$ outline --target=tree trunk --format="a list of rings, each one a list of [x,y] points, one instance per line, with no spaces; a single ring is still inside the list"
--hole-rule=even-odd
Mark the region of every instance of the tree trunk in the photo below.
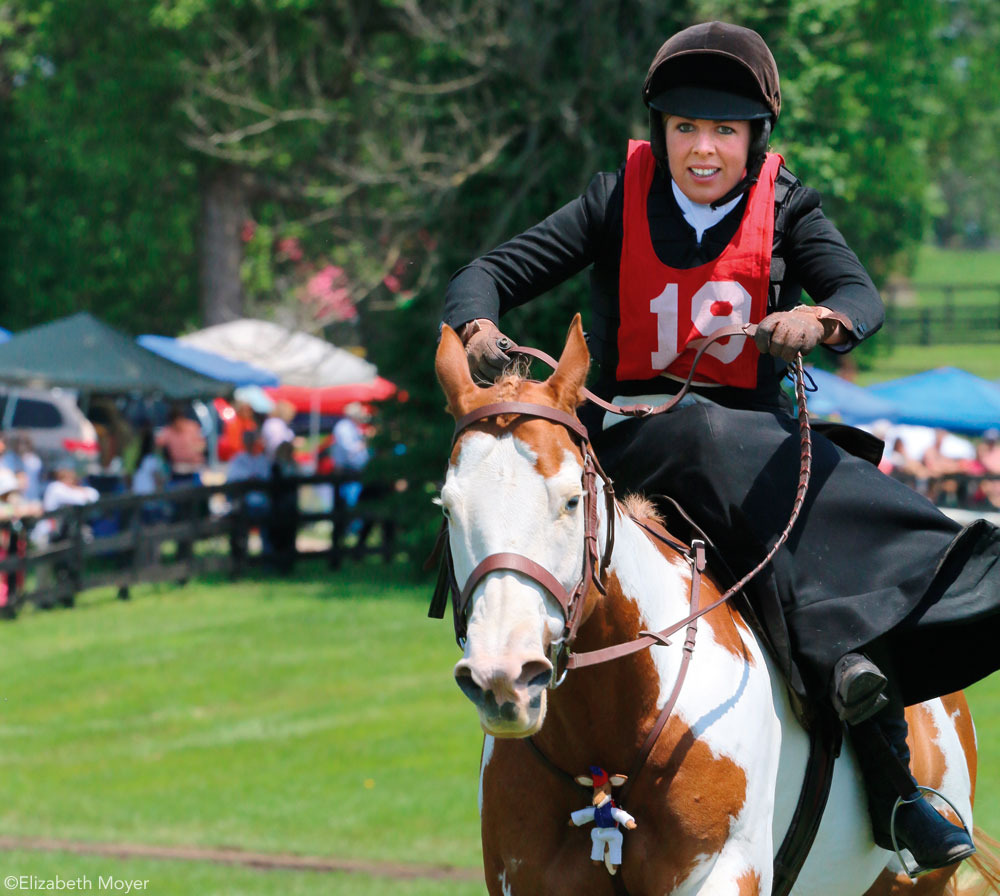
[[[229,321],[244,316],[244,294],[240,276],[240,268],[243,257],[242,228],[249,218],[245,181],[241,172],[234,168],[223,167],[212,170],[204,184],[200,241],[200,303],[204,324],[208,326]]]

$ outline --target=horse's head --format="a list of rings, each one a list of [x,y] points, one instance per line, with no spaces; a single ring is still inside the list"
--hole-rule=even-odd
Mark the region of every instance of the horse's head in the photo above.
[[[504,414],[479,421],[465,428],[455,441],[440,502],[448,523],[456,583],[462,588],[483,558],[502,553],[519,554],[548,571],[567,592],[577,584],[584,563],[585,505],[582,481],[584,462],[580,448],[564,425],[520,414]],[[499,568],[483,576],[473,587],[467,606],[465,652],[453,671],[459,685],[477,707],[484,730],[500,737],[525,737],[540,729],[546,712],[546,690],[554,668],[550,658],[565,630],[565,613],[549,591],[531,576]],[[575,415],[590,360],[578,315],[574,320],[555,373],[542,383],[508,375],[487,389],[476,386],[470,375],[465,351],[457,335],[445,326],[437,353],[436,370],[451,413],[457,420],[485,405],[505,401],[531,402]]]

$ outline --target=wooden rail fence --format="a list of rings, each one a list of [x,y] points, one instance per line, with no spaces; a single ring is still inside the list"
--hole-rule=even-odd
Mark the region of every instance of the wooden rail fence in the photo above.
[[[962,284],[932,283],[897,284],[891,283],[885,287],[883,295],[886,306],[886,319],[882,337],[891,343],[913,345],[1000,343],[1000,283]],[[925,300],[919,305],[909,304],[907,298],[910,293],[924,296]],[[939,297],[932,304],[927,297]]]
[[[300,554],[298,534],[304,529],[313,534],[303,554],[324,557],[333,569],[345,562],[378,552],[387,563],[394,557],[396,529],[394,518],[376,503],[364,500],[350,509],[343,500],[334,500],[330,509],[309,511],[300,508],[299,494],[302,486],[328,486],[334,495],[345,479],[317,475],[287,477],[279,480],[224,483],[220,485],[178,488],[150,495],[117,494],[83,506],[65,507],[45,515],[0,521],[0,617],[13,618],[28,602],[42,608],[72,605],[78,592],[97,587],[118,587],[119,598],[128,598],[130,587],[139,583],[183,582],[204,572],[221,571],[237,579],[253,566],[268,562],[281,572],[290,571]],[[255,553],[249,548],[255,529],[267,550]],[[369,536],[378,533],[378,544],[369,544]],[[328,522],[316,535],[315,522]],[[49,537],[37,537],[45,529]],[[356,541],[348,548],[349,536]]]

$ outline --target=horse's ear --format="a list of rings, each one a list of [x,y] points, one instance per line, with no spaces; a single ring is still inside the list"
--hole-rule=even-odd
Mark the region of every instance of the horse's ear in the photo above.
[[[566,410],[574,411],[583,399],[582,390],[585,383],[590,360],[590,355],[582,329],[581,315],[577,313],[574,317],[569,329],[566,342],[555,371],[549,378],[547,382],[554,394],[557,403]]]
[[[460,338],[450,326],[443,325],[435,359],[435,368],[438,379],[448,403],[448,410],[456,419],[464,414],[468,408],[470,400],[477,387],[472,379],[465,350]]]
[[[581,776],[576,776],[575,781],[582,786],[591,787],[593,786],[593,780],[590,776],[584,775],[579,775]]]
[[[629,778],[625,775],[617,774],[609,776],[609,781],[613,786],[618,787],[624,784]]]

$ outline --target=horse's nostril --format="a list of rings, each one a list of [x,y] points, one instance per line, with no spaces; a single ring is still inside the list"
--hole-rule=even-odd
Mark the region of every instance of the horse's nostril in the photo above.
[[[528,688],[546,687],[550,683],[552,672],[552,665],[546,660],[540,660],[527,663],[523,666],[519,679],[519,683]]]
[[[540,673],[530,680],[528,684],[529,688],[543,688],[548,686],[551,680],[551,671],[548,671]]]
[[[483,689],[474,681],[470,669],[459,668],[454,671],[456,682],[465,695],[474,703],[478,705],[482,703],[484,696]]]

